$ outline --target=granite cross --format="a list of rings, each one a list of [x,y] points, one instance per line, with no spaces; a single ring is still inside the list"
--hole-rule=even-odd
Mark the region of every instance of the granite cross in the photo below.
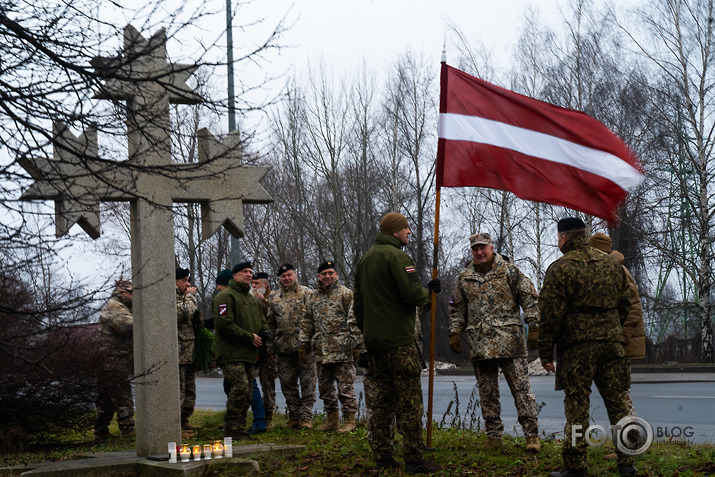
[[[166,454],[168,442],[181,442],[175,279],[174,230],[172,206],[174,202],[200,203],[202,210],[202,236],[207,239],[222,225],[234,236],[243,237],[243,204],[269,203],[273,200],[258,183],[270,167],[242,164],[238,134],[232,133],[220,142],[206,129],[199,131],[199,163],[171,163],[169,103],[196,104],[201,100],[185,83],[197,67],[167,62],[166,35],[163,29],[148,40],[129,24],[124,31],[124,51],[115,58],[96,58],[91,62],[99,76],[107,79],[97,98],[125,101],[128,142],[128,161],[111,161],[98,158],[97,130],[89,129],[77,137],[62,123],[53,124],[54,158],[24,157],[19,162],[35,181],[22,196],[23,200],[55,200],[56,236],[63,236],[76,222],[94,239],[100,236],[99,201],[129,201],[131,213],[131,257],[134,291],[133,302],[137,456]]]

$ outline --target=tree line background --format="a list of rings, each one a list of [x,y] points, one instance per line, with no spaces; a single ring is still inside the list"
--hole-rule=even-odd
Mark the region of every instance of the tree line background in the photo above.
[[[483,44],[451,25],[449,63],[469,73],[531,97],[585,112],[603,122],[628,143],[642,161],[646,180],[624,202],[617,225],[583,216],[591,232],[607,232],[639,285],[648,337],[647,362],[713,362],[712,272],[713,236],[713,126],[715,71],[713,64],[713,1],[655,0],[618,15],[599,3],[575,0],[564,5],[562,22],[552,28],[541,22],[535,9],[524,16],[511,57],[497,61]],[[285,84],[280,95],[251,104],[248,93],[267,85],[239,83],[237,107],[245,162],[274,166],[261,183],[276,201],[270,205],[245,207],[245,235],[240,251],[275,280],[274,270],[285,261],[296,265],[301,284],[313,285],[320,261],[335,260],[342,283],[352,286],[354,265],[373,243],[381,216],[395,210],[407,216],[413,233],[408,250],[425,285],[431,276],[435,212],[435,174],[440,64],[418,52],[406,51],[388,64],[334,72],[328,64],[313,64],[301,74],[276,80]],[[91,59],[120,45],[123,26],[103,20],[99,9],[112,3],[78,0],[72,4],[0,1],[0,260],[0,368],[0,414],[6,417],[26,388],[73,392],[85,396],[72,402],[90,404],[93,398],[76,366],[63,352],[95,319],[117,277],[129,278],[129,210],[127,204],[102,204],[103,236],[95,242],[73,231],[69,240],[52,236],[53,204],[27,204],[17,200],[31,182],[17,162],[22,156],[52,155],[52,121],[62,121],[79,132],[92,125],[100,131],[100,157],[114,165],[126,159],[126,129],[119,115],[125,106],[120,102],[101,109],[91,101],[104,78],[91,67]],[[442,189],[438,272],[444,288],[438,300],[435,342],[437,360],[467,363],[468,351],[457,357],[448,350],[448,301],[458,273],[470,259],[467,236],[478,231],[491,232],[497,251],[515,261],[539,289],[547,266],[561,254],[556,247],[555,221],[572,212],[559,207],[523,201],[508,192],[477,188]],[[226,64],[208,54],[190,59],[199,65],[193,84],[206,100],[201,106],[173,105],[172,152],[177,162],[197,162],[196,131],[205,126],[222,136],[228,105],[224,84],[217,84],[212,73]],[[189,267],[207,315],[217,271],[231,266],[229,236],[222,230],[206,241],[200,237],[200,205],[175,204],[177,265]],[[147,38],[163,25],[169,38],[219,12],[205,9],[175,10],[161,1],[136,25]],[[286,24],[280,21],[236,57],[236,64],[259,64],[272,50],[279,50]],[[95,258],[90,278],[68,272],[63,263],[69,248]],[[53,417],[76,406],[37,392]],[[259,109],[266,114],[259,130],[254,130],[244,115]],[[424,340],[429,340],[429,319],[423,319]]]

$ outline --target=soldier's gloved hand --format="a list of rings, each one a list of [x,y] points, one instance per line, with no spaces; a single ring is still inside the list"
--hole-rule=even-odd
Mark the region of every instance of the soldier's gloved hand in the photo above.
[[[359,358],[360,354],[360,350],[358,348],[354,348],[352,352],[352,356],[353,362],[357,361]]]
[[[441,291],[441,282],[439,278],[430,281],[427,285],[428,290],[433,291],[436,293],[440,293]]]
[[[539,329],[537,326],[531,325],[528,329],[527,340],[527,344],[528,350],[538,349],[538,343]]]
[[[449,336],[449,344],[451,351],[457,354],[459,354],[463,352],[462,346],[461,343],[461,337],[459,334],[455,333],[451,333]]]
[[[299,346],[298,351],[299,361],[304,364],[307,363],[308,359],[308,355],[310,351],[310,344],[306,343]]]
[[[369,364],[369,354],[367,351],[359,354],[358,361],[358,366],[364,368],[368,368]]]

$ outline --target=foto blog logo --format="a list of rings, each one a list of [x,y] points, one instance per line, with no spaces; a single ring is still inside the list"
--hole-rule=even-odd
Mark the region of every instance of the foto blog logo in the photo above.
[[[612,434],[612,438],[617,450],[626,455],[631,456],[636,456],[645,453],[652,444],[654,439],[654,433],[653,428],[647,420],[637,416],[625,416],[614,425],[609,425],[609,429]],[[583,437],[589,446],[600,447],[606,443],[608,436],[606,429],[602,426],[595,424],[586,428],[585,432],[581,432],[583,426],[579,425],[572,426],[571,444],[575,447],[577,438]]]

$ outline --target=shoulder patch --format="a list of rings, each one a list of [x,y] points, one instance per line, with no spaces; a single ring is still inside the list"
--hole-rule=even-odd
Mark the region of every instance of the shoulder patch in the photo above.
[[[415,266],[406,266],[405,269],[406,273],[414,273],[416,271],[414,267]]]
[[[219,304],[218,307],[219,315],[222,316],[226,315],[227,311],[227,304]]]

